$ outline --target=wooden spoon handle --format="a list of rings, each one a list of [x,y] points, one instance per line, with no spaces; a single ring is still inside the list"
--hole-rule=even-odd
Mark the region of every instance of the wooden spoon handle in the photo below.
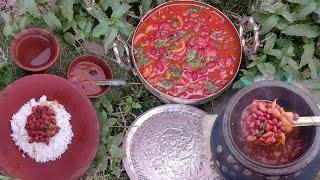
[[[311,117],[298,117],[300,118],[296,121],[294,121],[293,126],[316,126],[320,125],[320,116],[313,116]]]

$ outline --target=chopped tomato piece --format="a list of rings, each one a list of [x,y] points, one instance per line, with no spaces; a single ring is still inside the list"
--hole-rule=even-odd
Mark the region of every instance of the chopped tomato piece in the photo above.
[[[186,49],[185,45],[185,41],[183,40],[179,40],[181,41],[175,42],[175,49],[171,50],[172,53],[178,55],[183,55],[181,54],[185,53]]]
[[[158,26],[156,25],[150,25],[146,28],[145,33],[150,33],[148,32],[154,31],[158,29]]]
[[[141,34],[136,35],[135,39],[133,41],[134,44],[137,44],[139,40],[140,40],[147,35],[143,33],[139,33]]]

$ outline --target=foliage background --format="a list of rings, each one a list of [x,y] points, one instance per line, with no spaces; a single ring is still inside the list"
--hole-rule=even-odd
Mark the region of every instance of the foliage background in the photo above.
[[[134,29],[139,22],[140,18],[155,6],[164,2],[165,0],[39,0],[0,0],[0,7],[1,22],[0,29],[0,90],[13,81],[28,74],[14,65],[10,59],[9,49],[11,41],[15,34],[28,27],[42,27],[54,31],[60,40],[62,46],[59,61],[50,69],[49,73],[65,77],[66,69],[70,61],[77,56],[85,54],[96,54],[102,56],[112,67],[116,78],[121,78],[131,82],[140,82],[131,72],[120,69],[114,61],[114,57],[109,50],[117,34],[121,35],[129,43]],[[320,58],[319,27],[320,4],[318,0],[267,0],[263,1],[253,0],[203,0],[221,10],[237,25],[239,19],[246,15],[253,15],[261,26],[261,33],[262,45],[258,54],[253,61],[243,58],[240,75],[234,84],[234,88],[240,88],[260,79],[291,79],[302,82],[310,89],[318,90],[320,86],[318,79],[320,67],[319,58]],[[100,120],[101,134],[99,150],[93,163],[82,179],[128,179],[121,162],[123,155],[121,147],[123,138],[126,131],[135,118],[147,110],[151,108],[162,104],[141,85],[133,85],[114,88],[104,97],[92,100]],[[201,109],[212,112],[217,106],[217,100],[199,106]],[[124,49],[119,46],[122,57]],[[227,91],[222,97],[230,96]],[[0,175],[0,179],[6,179]]]

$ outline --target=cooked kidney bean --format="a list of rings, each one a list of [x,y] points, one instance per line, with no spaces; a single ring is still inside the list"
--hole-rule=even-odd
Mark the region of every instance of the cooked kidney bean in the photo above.
[[[25,128],[27,131],[30,138],[28,143],[38,142],[36,143],[42,142],[46,143],[48,145],[50,141],[51,136],[52,137],[59,132],[60,128],[56,125],[55,114],[55,112],[47,106],[36,106],[32,108],[32,114],[28,116],[27,121]]]
[[[267,145],[272,144],[277,142],[282,144],[285,142],[285,138],[284,134],[289,133],[292,129],[292,123],[299,118],[298,114],[290,112],[285,112],[281,107],[277,105],[275,101],[273,103],[265,101],[254,100],[247,108],[241,117],[242,123],[242,128],[243,134],[246,140],[253,143],[263,145]]]

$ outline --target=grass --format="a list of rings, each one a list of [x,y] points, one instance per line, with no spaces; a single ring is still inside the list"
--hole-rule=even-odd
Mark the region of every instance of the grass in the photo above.
[[[132,86],[117,87],[112,89],[106,96],[92,101],[95,107],[100,120],[101,130],[101,141],[98,154],[96,158],[88,171],[81,179],[128,179],[121,162],[121,158],[123,154],[118,154],[113,151],[121,147],[122,139],[126,131],[135,118],[149,109],[163,104],[141,85],[130,85]],[[236,23],[237,21],[237,17],[239,17],[250,12],[252,1],[250,0],[232,0],[228,1],[212,0],[207,0],[206,2],[211,4],[224,12]],[[62,42],[62,46],[59,59],[52,68],[51,67],[48,73],[60,76],[65,77],[69,62],[77,56],[87,54],[93,54],[82,47],[77,48],[69,46]],[[4,37],[0,32],[0,46],[4,53],[4,57],[9,60],[6,66],[8,67],[10,78],[6,84],[29,74],[20,69],[10,61],[9,50],[11,39]],[[115,79],[124,79],[129,82],[140,82],[137,77],[133,75],[133,73],[122,69],[115,63],[111,59],[109,55],[104,55],[104,59],[110,64],[114,72]],[[212,101],[197,107],[211,113],[218,113],[232,93],[230,90]],[[6,73],[0,73],[0,79],[5,77]],[[0,61],[2,61],[1,57],[0,53]],[[131,97],[132,102],[129,101]],[[140,108],[137,104],[141,105]]]

